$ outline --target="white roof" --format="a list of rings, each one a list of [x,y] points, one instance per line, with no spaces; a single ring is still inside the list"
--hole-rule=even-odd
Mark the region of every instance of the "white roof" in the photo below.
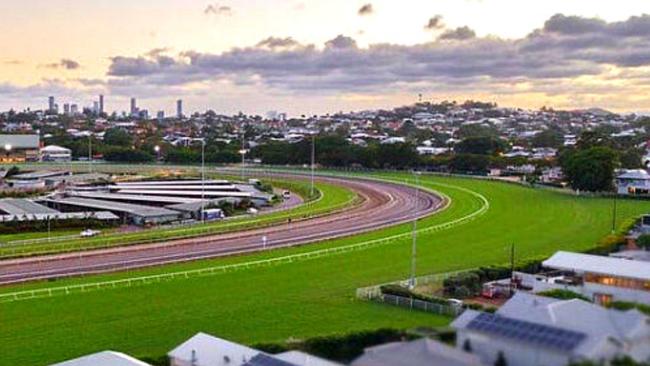
[[[592,273],[650,281],[650,263],[646,262],[617,258],[593,255],[559,251],[541,264],[545,267],[563,270]]]
[[[244,359],[249,360],[261,352],[245,346],[203,333],[198,333],[168,353],[168,356],[173,359],[182,360],[189,364],[193,357],[192,353],[194,352],[195,362],[195,366],[230,366],[240,364]]]
[[[618,176],[617,175],[617,179],[631,179],[646,180],[650,180],[650,174],[648,174],[645,170],[639,169],[637,170],[628,170],[622,174]]]
[[[63,362],[51,365],[52,366],[150,366],[150,365],[125,354],[112,351],[105,351],[89,355]]]
[[[273,357],[296,365],[305,366],[339,366],[340,364],[327,360],[299,351],[294,351],[296,350],[273,355]]]
[[[629,340],[639,340],[650,336],[650,324],[647,322],[649,318],[636,310],[621,311],[605,308],[579,299],[561,300],[529,294],[524,292],[518,292],[498,310],[497,314],[507,317],[566,329],[583,333],[588,336],[578,347],[575,352],[581,354],[589,356],[594,355],[598,352],[601,345],[611,339],[616,339],[622,343]]]
[[[67,148],[55,145],[50,145],[40,149],[41,152],[65,152],[69,153],[71,150]]]
[[[437,341],[425,338],[408,342],[395,342],[368,348],[364,352],[364,354],[351,363],[352,366],[473,366],[482,365],[477,356],[449,346]]]

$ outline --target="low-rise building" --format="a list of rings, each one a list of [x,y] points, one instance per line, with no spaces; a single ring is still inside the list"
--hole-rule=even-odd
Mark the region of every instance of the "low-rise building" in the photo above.
[[[468,348],[486,364],[494,364],[500,357],[510,366],[565,366],[573,362],[588,360],[604,363],[619,357],[627,356],[641,362],[650,361],[650,318],[637,310],[622,311],[604,308],[579,299],[561,300],[518,292],[494,314],[470,310],[466,311],[451,324],[457,331],[456,346]]]
[[[297,351],[292,351],[273,355],[233,342],[203,333],[198,333],[168,353],[170,366],[264,366],[268,365],[281,366],[338,366],[339,364]]]
[[[54,145],[50,145],[40,149],[40,160],[44,162],[68,162],[72,160],[72,154],[70,149],[63,147]]]
[[[33,161],[37,161],[39,157],[40,139],[39,135],[0,135],[0,161],[6,163]]]
[[[365,349],[363,354],[354,361],[350,366],[479,366],[483,365],[478,356],[463,350],[455,348],[434,340],[426,338],[405,342],[395,342],[372,347]]]
[[[104,351],[96,353],[52,365],[50,366],[151,366],[148,364],[138,360],[128,355],[122,353],[111,351]]]
[[[622,174],[618,175],[616,178],[616,185],[617,193],[623,195],[648,195],[650,192],[650,175],[647,171],[640,169],[636,170],[628,170]]]
[[[650,262],[632,260],[621,258],[566,252],[560,251],[541,264],[547,271],[536,274],[529,274],[521,272],[514,272],[513,277],[518,291],[524,291],[539,292],[556,289],[563,289],[572,291],[587,297],[600,304],[607,304],[613,301],[624,301],[646,303],[650,303]]]

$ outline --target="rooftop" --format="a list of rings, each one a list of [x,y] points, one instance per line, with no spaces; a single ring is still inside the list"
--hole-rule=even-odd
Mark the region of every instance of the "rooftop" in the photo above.
[[[560,251],[542,263],[543,267],[571,271],[584,272],[621,277],[650,281],[650,263],[619,258]]]
[[[52,365],[50,366],[150,366],[150,365],[125,354],[112,351],[105,351],[89,355],[63,362]]]

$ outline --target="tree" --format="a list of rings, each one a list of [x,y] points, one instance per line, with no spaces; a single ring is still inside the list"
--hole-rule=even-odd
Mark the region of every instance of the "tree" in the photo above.
[[[564,152],[560,158],[560,164],[564,173],[572,188],[579,190],[597,192],[611,191],[613,189],[614,171],[618,162],[618,157],[615,151],[606,147],[593,147],[582,150],[568,150]]]
[[[643,154],[642,150],[635,148],[630,148],[623,151],[620,155],[620,159],[621,167],[625,169],[637,169],[643,166],[642,160]]]
[[[548,129],[539,133],[533,137],[531,142],[534,147],[544,147],[559,148],[563,143],[563,134],[559,131],[555,129]]]
[[[477,137],[469,137],[463,140],[455,146],[455,151],[460,154],[468,154],[491,155],[504,151],[506,143],[498,138],[485,136],[479,136]]]
[[[490,162],[489,157],[484,155],[468,154],[458,154],[453,156],[449,164],[449,168],[454,172],[467,172],[484,173],[488,169]]]
[[[118,128],[111,128],[106,131],[104,137],[104,143],[107,145],[126,147],[130,147],[133,142],[131,135],[126,131],[122,129]]]
[[[134,150],[127,148],[111,148],[104,153],[104,157],[106,161],[125,162],[139,163],[150,162],[154,160],[154,157],[150,154],[143,151],[138,150]]]
[[[496,362],[495,360],[494,366],[507,366],[507,362],[504,354],[503,351],[499,351],[497,357]]]

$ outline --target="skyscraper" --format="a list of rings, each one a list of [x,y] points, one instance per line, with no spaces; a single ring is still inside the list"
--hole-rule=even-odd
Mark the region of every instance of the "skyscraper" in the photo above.
[[[99,112],[100,114],[104,113],[104,95],[99,94]]]
[[[55,100],[54,96],[50,96],[48,99],[48,111],[50,112],[54,112],[55,110]]]
[[[137,113],[137,107],[136,98],[131,98],[131,104],[130,109],[131,115],[136,115]]]
[[[182,117],[183,119],[183,103],[182,99],[178,99],[180,100],[177,100],[177,118],[181,119]]]

